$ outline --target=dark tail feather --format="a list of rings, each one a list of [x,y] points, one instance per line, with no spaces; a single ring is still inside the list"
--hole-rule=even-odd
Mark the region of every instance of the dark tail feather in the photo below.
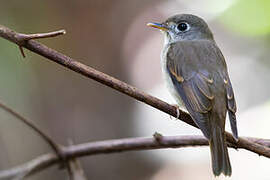
[[[215,176],[219,176],[222,172],[225,176],[231,176],[232,170],[231,172],[231,167],[228,153],[227,146],[225,142],[225,136],[221,129],[218,127],[214,128],[213,131],[212,137],[210,137],[209,143],[211,152],[212,162],[212,169]]]
[[[229,110],[228,112],[230,121],[231,128],[233,135],[234,138],[237,142],[238,140],[238,133],[237,129],[236,118],[235,113],[234,113]]]

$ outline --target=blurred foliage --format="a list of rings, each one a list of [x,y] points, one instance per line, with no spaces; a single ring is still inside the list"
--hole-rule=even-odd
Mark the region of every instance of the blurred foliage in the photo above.
[[[268,34],[270,31],[270,1],[268,0],[235,0],[235,3],[229,8],[221,15],[221,19],[226,26],[232,30],[240,34],[249,36],[264,35]]]

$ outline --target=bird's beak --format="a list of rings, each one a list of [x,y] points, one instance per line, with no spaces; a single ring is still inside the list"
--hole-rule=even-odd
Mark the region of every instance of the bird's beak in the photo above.
[[[163,31],[168,31],[169,29],[170,28],[166,26],[166,25],[158,23],[147,23],[147,27],[148,26],[159,29]]]

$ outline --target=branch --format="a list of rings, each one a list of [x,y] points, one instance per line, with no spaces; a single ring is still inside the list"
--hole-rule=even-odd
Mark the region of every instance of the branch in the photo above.
[[[31,175],[40,170],[44,169],[53,165],[56,164],[58,159],[56,155],[51,153],[49,153],[40,156],[22,165],[18,166],[15,167],[8,170],[4,170],[0,171],[0,179],[10,179],[20,177],[26,177]]]
[[[44,45],[33,40],[21,40],[18,36],[20,34],[13,31],[4,26],[0,25],[0,36],[29,50],[63,66],[82,75],[99,82],[114,89],[149,105],[172,116],[177,117],[178,112],[177,108],[136,88],[125,83],[108,75],[98,71],[54,50],[49,48]],[[76,157],[86,155],[124,151],[131,150],[152,149],[172,147],[180,147],[179,142],[175,142],[170,138],[160,144],[160,140],[156,141],[152,138],[148,139],[140,139],[140,141],[129,141],[130,139],[123,140],[105,141],[107,143],[102,142],[90,143],[82,145],[72,146],[64,150],[65,152],[65,157]],[[231,134],[226,132],[226,136],[228,145],[237,148],[242,148],[264,156],[270,158],[270,148],[260,143],[265,140],[256,140],[255,142],[251,139],[240,137],[238,141],[236,142]],[[192,126],[198,128],[188,113],[180,110],[178,118]],[[39,169],[41,164],[43,165],[54,164],[59,160],[58,157],[48,154],[47,154],[50,158],[42,161],[33,169],[35,170]],[[184,144],[183,146],[198,145],[208,145],[206,144],[198,144],[207,141],[197,141],[198,139],[190,138],[188,144]],[[183,139],[180,138],[176,140],[183,143]],[[102,150],[98,147],[101,147],[107,147]],[[115,145],[118,141],[119,146]],[[167,137],[162,137],[161,139],[166,138]],[[142,143],[145,141],[149,143]],[[165,143],[169,141],[169,144]],[[132,144],[126,144],[127,142]],[[23,169],[25,167],[19,167]]]
[[[61,150],[60,146],[56,143],[47,135],[29,120],[18,113],[4,104],[0,102],[0,108],[1,108],[9,113],[18,119],[33,130],[34,131],[49,144],[50,147],[55,151],[57,155],[61,156]]]
[[[151,138],[131,138],[112,140],[108,140],[95,142],[91,142],[77,145],[73,145],[65,148],[63,152],[68,160],[69,159],[92,155],[113,153],[129,151],[140,150],[162,149],[165,148],[178,148],[200,146],[208,146],[208,140],[202,136],[159,136],[158,141],[155,137]],[[54,154],[49,153],[40,156],[26,163],[13,168],[8,170],[4,170],[0,171],[0,179],[9,179],[17,176],[26,172],[28,176],[34,173],[61,162],[60,158]],[[270,140],[264,139],[251,138],[247,138],[253,143],[259,143],[264,146],[270,147]],[[229,144],[229,147],[235,148],[234,145]],[[242,146],[238,145],[237,148],[243,148]]]
[[[27,34],[17,33],[1,25],[0,26],[0,36],[13,42],[17,44],[18,45],[20,50],[23,57],[25,57],[25,54],[22,47],[26,47],[25,46],[29,40],[36,39],[46,38],[53,37],[66,34],[66,32],[65,30],[61,30],[47,33]]]
[[[85,175],[84,171],[80,162],[77,158],[70,158],[66,164],[67,164],[67,167],[69,175],[69,179],[72,180],[87,180],[86,176]],[[69,140],[69,145],[73,145],[73,144],[72,140]]]
[[[17,41],[18,39],[19,44],[22,44],[32,39],[37,39],[53,37],[61,35],[63,35],[67,32],[64,30],[61,30],[52,32],[45,33],[29,34],[25,34],[17,33],[16,36]],[[25,54],[21,45],[19,45],[19,48],[23,57],[25,58],[26,57]]]
[[[27,41],[33,39],[39,39],[44,38],[55,37],[57,36],[66,34],[66,31],[64,30],[59,30],[57,31],[45,33],[28,34],[17,33],[16,36],[16,38],[20,41]]]
[[[73,59],[50,48],[38,42],[33,40],[25,41],[22,43],[20,37],[18,40],[18,33],[4,26],[0,25],[0,36],[29,50],[63,66],[82,75],[99,82],[114,89],[149,105],[172,116],[177,117],[178,113],[177,108],[169,104],[138,89],[106,74],[98,71]],[[262,146],[256,143],[253,143],[243,138],[239,138],[238,142],[236,142],[231,134],[226,132],[226,137],[228,141],[236,146],[239,145],[248,150],[256,153],[270,158],[270,149]],[[194,122],[189,114],[183,111],[179,110],[179,119],[194,127],[198,128]]]

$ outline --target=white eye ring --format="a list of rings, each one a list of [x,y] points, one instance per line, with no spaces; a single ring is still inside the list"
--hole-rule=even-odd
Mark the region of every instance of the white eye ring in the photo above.
[[[177,25],[176,26],[177,31],[180,32],[185,32],[189,30],[190,29],[190,25],[189,24],[185,22],[182,22]]]

